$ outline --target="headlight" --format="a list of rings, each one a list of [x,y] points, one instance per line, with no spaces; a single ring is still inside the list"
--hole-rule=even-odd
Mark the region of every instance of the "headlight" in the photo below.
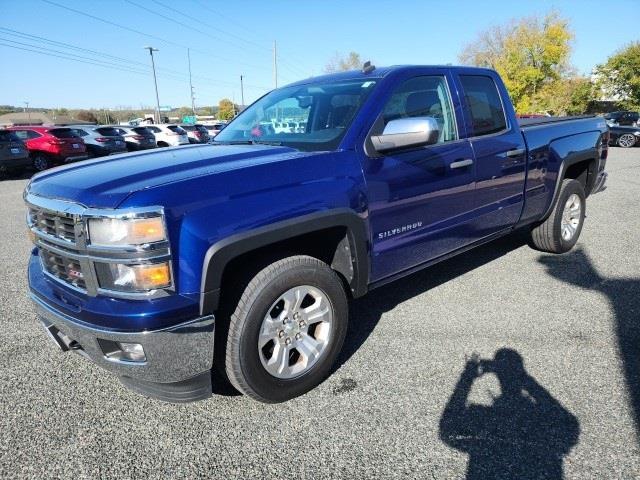
[[[97,218],[89,219],[88,225],[89,229],[89,237],[91,245],[114,246],[139,245],[167,240],[163,217],[159,216],[144,218]]]
[[[130,292],[143,292],[170,287],[172,282],[169,261],[160,263],[137,265],[132,265],[108,263],[96,263],[96,268],[101,288],[112,290]]]

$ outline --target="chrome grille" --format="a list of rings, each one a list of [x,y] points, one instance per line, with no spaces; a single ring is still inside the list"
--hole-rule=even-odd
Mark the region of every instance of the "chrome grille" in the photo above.
[[[70,242],[75,243],[75,220],[73,216],[36,208],[29,208],[29,218],[32,228],[33,228],[49,236],[64,240]]]
[[[86,289],[85,275],[79,262],[76,260],[59,253],[55,253],[47,249],[40,246],[39,251],[43,266],[46,272],[55,277],[77,288]]]

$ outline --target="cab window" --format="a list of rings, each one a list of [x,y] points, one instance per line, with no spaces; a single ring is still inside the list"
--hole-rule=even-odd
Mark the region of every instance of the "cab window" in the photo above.
[[[506,129],[506,119],[500,96],[496,85],[493,79],[488,76],[474,75],[461,75],[460,78],[463,90],[465,106],[472,123],[472,136],[479,136],[492,134],[500,132]]]
[[[383,110],[383,118],[385,127],[389,121],[400,118],[423,117],[433,117],[439,125],[439,135],[438,144],[458,139],[452,105],[445,77],[441,76],[418,76],[410,79],[401,84],[394,92]]]

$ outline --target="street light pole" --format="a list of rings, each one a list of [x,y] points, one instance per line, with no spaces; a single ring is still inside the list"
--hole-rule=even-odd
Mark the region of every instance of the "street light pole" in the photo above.
[[[156,52],[160,50],[154,48],[150,46],[146,46],[145,49],[148,49],[151,57],[151,59],[153,74],[155,89],[157,108],[156,117],[157,115],[157,124],[161,123],[160,112],[160,105],[158,91],[157,81],[155,67],[153,52]]]
[[[241,96],[242,108],[244,108],[245,103],[244,98],[243,81],[243,75],[240,75],[241,92]]]
[[[29,107],[29,103],[30,102],[26,101],[22,103],[24,103],[26,107],[25,110],[28,114],[28,117],[29,125],[31,125],[31,119]]]
[[[190,55],[190,50],[191,49],[187,48],[188,58],[189,81],[190,83],[190,91],[192,107],[192,112],[194,117],[196,116],[194,88],[192,82],[191,66]]]

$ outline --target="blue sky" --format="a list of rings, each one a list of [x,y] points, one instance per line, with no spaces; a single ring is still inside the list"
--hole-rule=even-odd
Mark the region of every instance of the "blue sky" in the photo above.
[[[0,70],[0,104],[21,105],[28,100],[32,106],[84,108],[153,106],[155,100],[146,44],[161,50],[156,53],[160,102],[174,107],[190,104],[187,56],[187,46],[191,49],[192,72],[197,105],[214,105],[224,96],[240,101],[239,75],[245,78],[245,99],[247,104],[273,87],[272,44],[275,39],[278,45],[278,68],[280,85],[321,72],[335,52],[357,51],[379,65],[456,63],[459,51],[483,29],[518,17],[543,14],[554,8],[569,21],[575,34],[572,62],[580,73],[588,73],[593,66],[630,41],[640,40],[638,0],[610,0],[605,3],[590,0],[486,1],[403,1],[345,1],[153,0],[0,0],[0,53],[3,66]],[[68,60],[69,54],[84,62],[108,61],[110,68]],[[42,51],[42,47],[49,49],[45,55],[26,50]]]

